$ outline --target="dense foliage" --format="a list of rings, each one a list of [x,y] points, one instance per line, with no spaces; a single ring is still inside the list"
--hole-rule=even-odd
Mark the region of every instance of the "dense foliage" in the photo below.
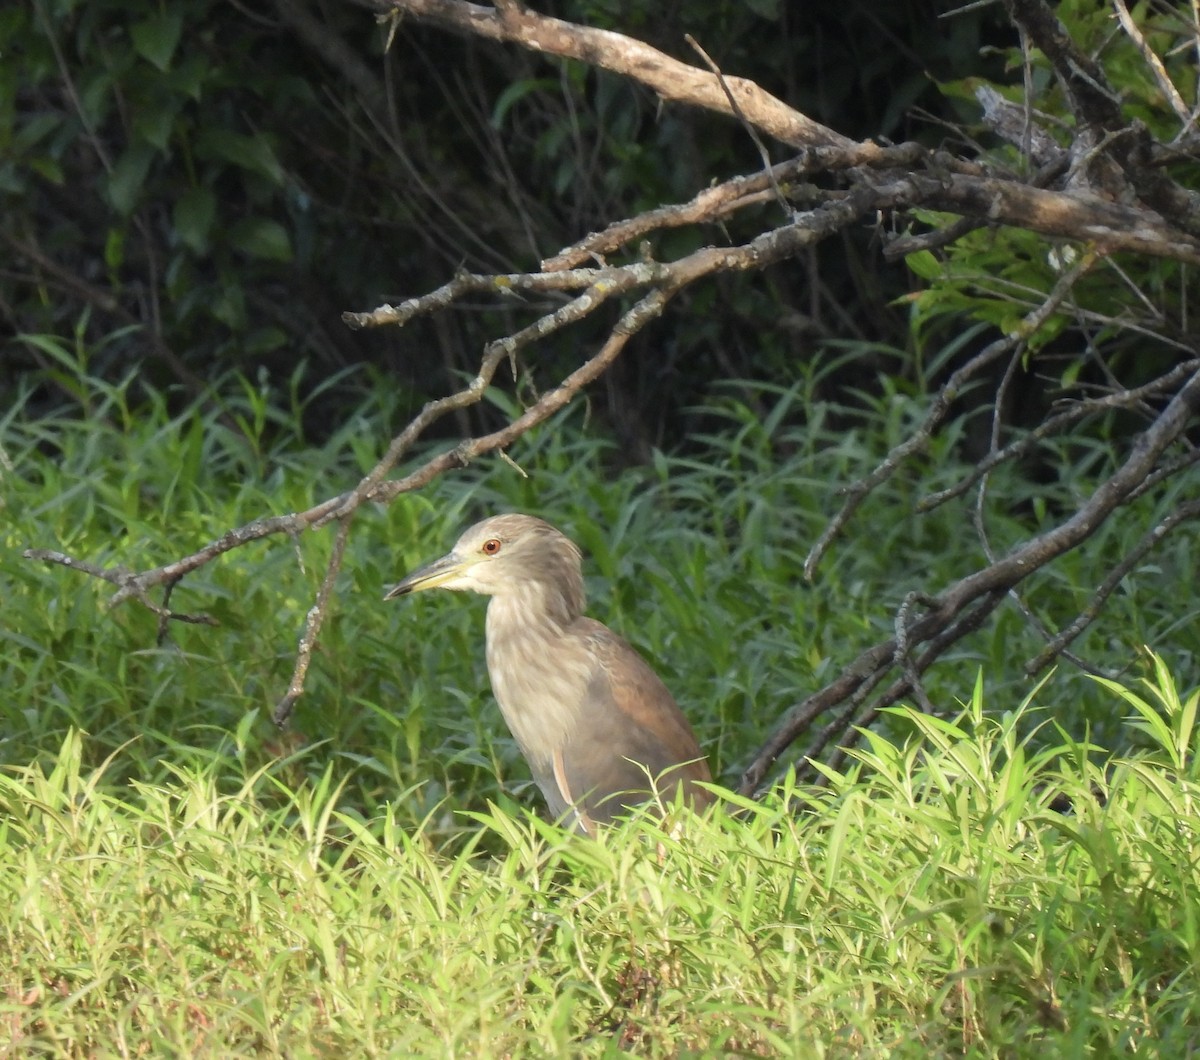
[[[954,722],[904,715],[904,742],[876,741],[860,763],[819,790],[784,789],[743,818],[691,823],[685,836],[666,836],[645,824],[586,842],[494,809],[472,815],[464,846],[451,855],[426,823],[414,828],[395,807],[367,820],[342,800],[342,771],[333,766],[311,786],[293,787],[280,770],[249,770],[230,791],[214,780],[215,766],[186,758],[172,766],[170,781],[114,788],[104,769],[84,767],[77,733],[50,762],[0,777],[3,970],[0,1022],[17,1051],[50,1055],[303,1055],[350,1054],[675,1055],[861,1056],[1187,1055],[1197,1034],[1192,973],[1199,954],[1194,846],[1200,819],[1191,727],[1200,695],[1180,701],[1162,671],[1154,694],[1132,697],[1165,734],[1153,753],[1124,761],[1070,740],[1043,754],[1030,754],[1015,733],[1021,712],[996,725],[983,720],[979,693]],[[1068,815],[1049,804],[1067,796]]]
[[[250,387],[233,409],[257,445],[195,408],[173,416],[161,398],[134,413],[122,388],[75,377],[91,398],[90,423],[10,413],[0,433],[0,580],[6,588],[0,635],[0,1033],[15,1050],[55,1056],[483,1052],[591,1055],[740,1051],[755,1055],[1010,1055],[1040,1042],[1053,1056],[1141,1049],[1180,1056],[1196,1033],[1191,972],[1197,960],[1195,702],[1163,667],[1145,666],[1153,690],[1128,675],[1133,696],[1063,670],[1035,688],[1018,671],[1039,640],[1014,613],[929,680],[941,716],[899,711],[822,786],[785,784],[744,818],[692,824],[682,838],[618,832],[598,842],[574,840],[536,818],[537,796],[486,692],[479,605],[458,597],[384,604],[381,589],[399,572],[436,553],[474,515],[501,505],[552,510],[587,549],[593,613],[624,629],[667,676],[726,780],[770,716],[827,670],[843,642],[873,633],[911,562],[936,573],[974,545],[950,515],[908,523],[891,517],[912,484],[895,482],[871,503],[872,546],[841,551],[819,594],[799,588],[804,545],[833,499],[830,482],[883,452],[916,409],[899,395],[834,432],[786,427],[797,400],[827,415],[812,387],[761,392],[766,421],[732,395],[709,411],[725,428],[705,441],[704,460],[661,458],[651,467],[605,477],[605,448],[572,415],[525,439],[515,452],[530,478],[499,461],[383,511],[354,539],[339,602],[292,730],[281,737],[265,718],[282,683],[328,535],[237,552],[177,590],[223,625],[173,627],[170,642],[154,647],[154,618],[138,606],[104,610],[105,588],[20,559],[23,545],[51,541],[104,561],[144,563],[277,504],[301,506],[374,461],[361,427],[393,411],[368,405],[320,451],[278,441],[297,431],[302,408],[267,423],[265,400]],[[1180,629],[1177,588],[1190,560],[1181,544],[1112,607],[1123,641],[1089,640],[1087,651],[1170,644],[1167,662],[1194,685],[1197,623]]]
[[[611,444],[588,436],[579,412],[560,417],[511,450],[528,479],[502,461],[488,461],[469,476],[443,480],[434,494],[407,497],[364,523],[352,540],[336,606],[295,721],[301,744],[333,737],[340,752],[380,763],[363,797],[372,803],[421,784],[434,802],[450,785],[458,804],[525,770],[488,706],[479,602],[457,596],[380,604],[383,586],[447,546],[473,518],[498,510],[545,511],[582,545],[597,616],[627,631],[667,675],[727,784],[785,706],[827,677],[852,646],[887,632],[900,599],[914,584],[970,562],[980,546],[963,527],[968,500],[908,521],[894,517],[927,489],[960,475],[952,435],[930,453],[933,479],[900,478],[874,496],[860,518],[872,528],[868,545],[837,552],[817,588],[804,586],[803,555],[837,502],[838,484],[872,463],[908,430],[920,404],[892,393],[867,415],[820,400],[818,371],[786,391],[762,388],[749,406],[736,386],[707,412],[723,429],[704,439],[701,458],[659,456],[653,465],[616,474],[604,470]],[[5,420],[0,564],[7,589],[0,630],[11,646],[0,663],[10,683],[0,733],[3,760],[23,763],[57,746],[71,725],[88,731],[95,761],[131,742],[137,771],[158,776],[180,742],[213,747],[251,712],[267,713],[287,683],[295,642],[330,546],[329,534],[307,534],[290,546],[277,538],[233,553],[181,583],[171,604],[214,616],[220,628],[172,623],[168,643],[155,648],[155,618],[134,602],[106,612],[107,585],[20,558],[25,547],[51,545],[99,564],[142,568],[175,556],[267,511],[303,509],[364,472],[375,458],[366,426],[396,414],[385,391],[365,405],[319,451],[297,444],[304,407],[283,412],[250,386],[226,407],[237,427],[194,407],[172,416],[165,398],[133,408],[126,391],[76,374],[73,386],[90,396],[88,419],[31,417],[18,407]],[[1190,542],[1180,536],[1137,572],[1078,647],[1087,657],[1132,663],[1143,643],[1169,653],[1182,680],[1195,676],[1200,655],[1193,605],[1175,591],[1192,576]],[[982,663],[996,692],[1015,699],[1028,687],[1020,668],[1042,641],[1014,608],[930,679],[931,694],[950,709],[965,677]],[[1020,502],[991,526],[998,545],[1020,538],[1088,484],[1026,487],[1016,477],[999,485]],[[1086,678],[1064,670],[1060,721],[1081,738],[1090,727],[1110,743],[1118,741],[1118,718]],[[1038,606],[1049,622],[1066,621],[1088,602],[1091,592],[1077,554],[1058,564]],[[1122,556],[1141,527],[1131,521],[1110,526],[1096,541],[1094,556]],[[280,750],[264,716],[255,753],[271,756]],[[796,404],[805,404],[812,421],[802,429],[788,424]]]
[[[0,231],[9,264],[0,274],[1,386],[50,361],[28,335],[79,336],[90,351],[92,374],[114,384],[134,369],[160,387],[184,382],[192,396],[219,401],[202,383],[232,370],[283,385],[300,359],[310,363],[309,388],[348,366],[371,363],[398,389],[421,397],[445,391],[456,371],[472,369],[482,342],[517,316],[515,307],[469,313],[385,335],[351,335],[339,314],[433,288],[460,267],[503,272],[524,269],[590,230],[649,206],[686,199],[712,181],[759,165],[753,145],[738,127],[681,107],[660,108],[649,94],[610,75],[456,38],[404,22],[384,55],[389,30],[352,5],[282,2],[263,12],[201,0],[176,3],[37,0],[0,11]],[[926,34],[936,5],[917,1],[883,6],[863,0],[792,7],[776,3],[611,4],[576,0],[549,7],[562,17],[621,28],[688,58],[688,31],[721,63],[764,84],[837,128],[900,139],[925,128],[905,116],[911,103],[940,107],[926,68],[944,79],[977,71],[988,15],[973,13],[946,23],[944,34]],[[628,446],[678,439],[688,406],[728,375],[785,382],[818,340],[862,323],[865,337],[904,345],[905,319],[885,305],[905,285],[902,269],[883,276],[863,244],[820,251],[819,261],[779,271],[766,291],[738,281],[686,300],[666,330],[618,369],[597,404],[615,406],[614,425]],[[324,429],[342,406],[335,386],[314,407],[309,430]],[[571,360],[588,332],[545,349],[546,364]],[[62,396],[50,377],[37,373],[40,401],[56,405]],[[683,242],[722,237],[715,231],[678,234]]]

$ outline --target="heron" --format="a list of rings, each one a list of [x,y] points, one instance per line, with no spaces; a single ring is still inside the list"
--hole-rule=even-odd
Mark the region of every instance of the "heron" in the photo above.
[[[594,836],[599,826],[651,799],[668,806],[682,787],[684,798],[697,811],[712,803],[713,795],[700,784],[711,781],[710,771],[689,723],[659,676],[626,640],[586,615],[581,550],[566,535],[542,519],[524,514],[500,514],[467,528],[448,554],[408,574],[384,595],[388,600],[437,587],[490,595],[486,618],[486,658],[492,690],[502,714],[554,818]]]

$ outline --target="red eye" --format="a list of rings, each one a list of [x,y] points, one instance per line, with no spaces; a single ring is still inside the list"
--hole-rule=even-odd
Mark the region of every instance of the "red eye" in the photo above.
[[[500,540],[492,538],[486,541],[482,546],[481,550],[485,555],[492,556],[496,555],[501,550],[502,544]]]

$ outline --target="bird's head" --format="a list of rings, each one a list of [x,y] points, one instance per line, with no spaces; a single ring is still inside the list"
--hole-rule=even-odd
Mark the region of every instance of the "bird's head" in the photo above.
[[[542,519],[522,514],[507,514],[490,517],[474,525],[462,535],[448,554],[409,574],[387,592],[385,600],[437,587],[460,591],[467,590],[491,596],[526,594],[556,595],[574,616],[583,610],[583,587],[580,550],[571,540]]]

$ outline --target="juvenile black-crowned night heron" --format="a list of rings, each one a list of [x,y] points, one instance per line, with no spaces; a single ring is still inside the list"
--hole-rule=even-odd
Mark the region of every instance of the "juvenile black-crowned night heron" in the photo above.
[[[713,796],[695,783],[710,781],[709,770],[686,718],[656,673],[627,642],[599,622],[584,616],[585,597],[580,550],[571,540],[543,520],[519,513],[490,517],[465,531],[449,554],[406,576],[385,595],[385,600],[436,587],[490,595],[486,621],[486,656],[493,691],[502,713],[554,816],[574,823],[582,831],[594,834],[596,824],[658,795],[668,803],[682,783],[687,800],[698,809],[710,804]]]

